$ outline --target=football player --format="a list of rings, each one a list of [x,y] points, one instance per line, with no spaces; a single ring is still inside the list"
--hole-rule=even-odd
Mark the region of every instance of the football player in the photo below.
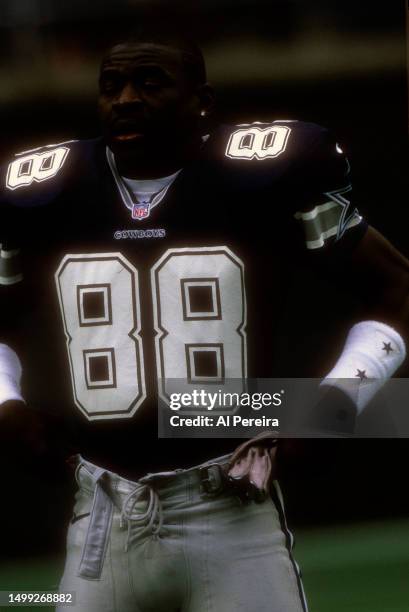
[[[99,79],[99,111],[104,134],[95,140],[61,142],[18,153],[1,174],[4,188],[0,211],[2,310],[2,342],[0,356],[1,431],[19,430],[28,445],[44,448],[42,425],[36,425],[40,411],[53,417],[62,454],[72,447],[79,453],[72,459],[79,488],[68,534],[66,566],[59,590],[76,592],[76,611],[153,610],[296,612],[307,609],[298,570],[291,553],[291,537],[286,526],[279,487],[272,477],[275,458],[269,432],[236,448],[230,440],[157,439],[157,397],[168,398],[167,380],[187,379],[191,385],[274,376],[274,339],[285,304],[285,290],[301,257],[330,261],[343,280],[356,268],[365,273],[364,297],[377,288],[367,319],[352,327],[338,362],[323,382],[358,414],[405,357],[404,335],[408,317],[408,262],[383,238],[365,223],[353,204],[348,162],[331,134],[320,126],[291,120],[207,128],[213,100],[201,51],[185,38],[150,32],[114,45],[103,59]],[[355,396],[341,380],[358,376],[366,391]]]

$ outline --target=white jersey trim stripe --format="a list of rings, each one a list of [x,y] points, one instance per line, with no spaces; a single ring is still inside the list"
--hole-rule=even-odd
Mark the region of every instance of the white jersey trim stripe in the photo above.
[[[323,204],[315,206],[311,211],[305,212],[296,212],[294,216],[297,220],[299,219],[306,220],[310,220],[314,219],[320,214],[335,207],[340,207],[339,203],[332,201],[328,201]]]
[[[322,232],[319,237],[315,240],[306,240],[306,246],[309,250],[320,248],[324,245],[326,240],[331,237],[337,234],[338,229],[338,225],[337,225],[327,230]],[[362,216],[357,216],[349,221],[347,225],[346,229],[349,229],[359,224],[362,220]]]

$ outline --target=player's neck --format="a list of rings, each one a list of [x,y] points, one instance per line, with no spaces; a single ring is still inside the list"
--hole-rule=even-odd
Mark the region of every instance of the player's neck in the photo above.
[[[136,155],[129,152],[125,154],[115,151],[114,154],[116,166],[120,175],[127,178],[139,180],[146,180],[159,178],[171,175],[192,161],[197,155],[200,150],[202,143],[200,136],[199,138],[184,144],[180,143],[178,148],[174,147],[169,155],[167,151],[163,157],[156,151],[154,155],[150,155],[146,153],[143,155]]]
[[[147,180],[156,179],[174,174],[178,170],[186,164],[181,161],[171,160],[175,163],[155,163],[154,168],[152,165],[140,163],[135,164],[135,160],[124,160],[116,155],[115,156],[115,162],[120,175],[126,178],[138,180]]]

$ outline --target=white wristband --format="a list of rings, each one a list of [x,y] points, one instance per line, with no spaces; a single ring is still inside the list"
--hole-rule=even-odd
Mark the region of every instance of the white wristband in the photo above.
[[[8,346],[4,344],[0,344],[0,404],[12,400],[17,400],[24,401],[21,393],[20,380],[21,382],[22,367],[19,359],[16,353]]]
[[[384,323],[373,321],[363,321],[353,326],[349,333],[342,353],[335,366],[322,382],[320,386],[334,386],[345,392],[356,405],[359,414],[404,361],[406,354],[405,343],[397,331]]]

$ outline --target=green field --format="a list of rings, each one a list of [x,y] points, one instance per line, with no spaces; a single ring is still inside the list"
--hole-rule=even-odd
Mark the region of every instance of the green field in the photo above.
[[[314,529],[297,532],[296,558],[303,571],[303,580],[309,603],[310,612],[409,612],[409,521],[391,521],[358,525],[340,526],[322,529]],[[62,559],[45,558],[10,563],[0,566],[0,590],[55,590],[61,571]],[[53,610],[49,607],[33,607],[25,606],[24,610]],[[10,607],[0,607],[1,610],[10,610]]]
[[[298,533],[295,555],[302,569],[304,584],[309,604],[310,612],[409,612],[409,521],[396,521],[347,526],[302,532]]]

